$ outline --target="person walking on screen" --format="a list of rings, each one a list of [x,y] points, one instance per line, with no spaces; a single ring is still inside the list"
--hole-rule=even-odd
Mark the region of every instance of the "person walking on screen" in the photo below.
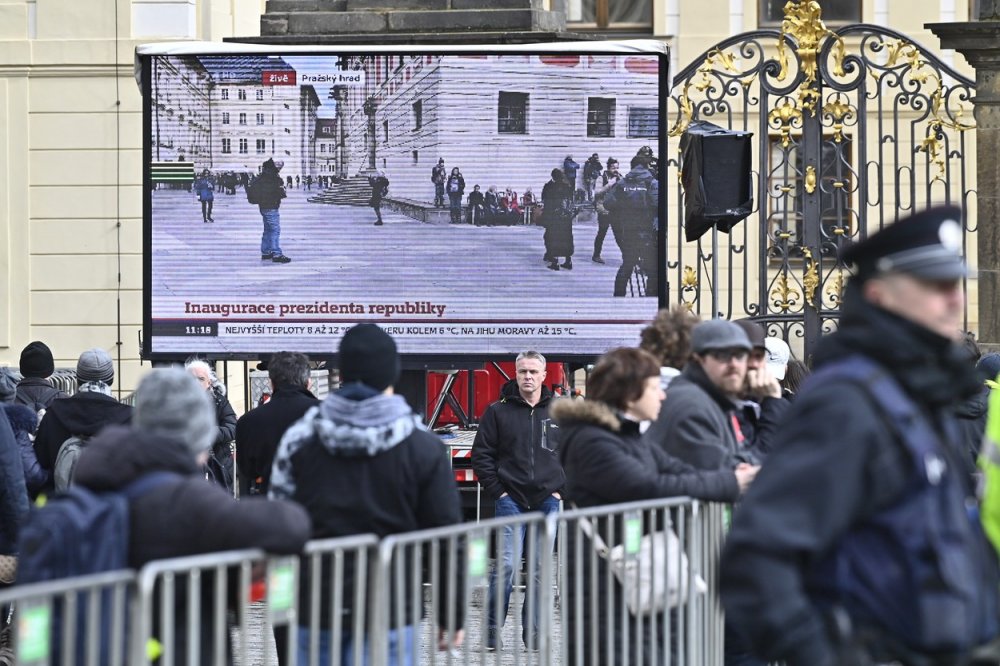
[[[262,166],[261,174],[251,182],[247,189],[247,198],[250,203],[258,205],[263,221],[263,231],[261,243],[261,260],[282,264],[288,263],[292,260],[284,255],[280,247],[280,218],[279,209],[281,201],[287,196],[280,174],[284,162],[268,159]]]
[[[381,204],[382,200],[388,193],[389,181],[383,172],[379,171],[368,177],[369,184],[372,188],[372,192],[369,204],[376,213],[377,219],[374,226],[382,226],[383,222],[381,212]]]

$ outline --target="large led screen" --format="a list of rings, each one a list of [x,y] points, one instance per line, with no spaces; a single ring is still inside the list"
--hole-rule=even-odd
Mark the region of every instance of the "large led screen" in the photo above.
[[[422,51],[381,50],[324,52],[292,47],[279,52],[159,47],[139,49],[144,102],[145,288],[144,355],[151,358],[199,353],[210,357],[253,358],[285,348],[322,356],[335,354],[342,332],[359,321],[383,325],[407,356],[494,357],[532,348],[557,357],[586,357],[637,341],[639,329],[653,318],[664,291],[663,206],[657,163],[663,151],[666,52],[626,42],[575,47],[536,47]],[[618,161],[617,178],[608,160]]]

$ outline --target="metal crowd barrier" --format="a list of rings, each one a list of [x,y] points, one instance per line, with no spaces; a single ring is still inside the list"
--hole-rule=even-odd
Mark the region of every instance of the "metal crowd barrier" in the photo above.
[[[5,616],[12,616],[16,628],[14,643],[15,663],[21,666],[122,666],[133,663],[126,659],[126,642],[131,623],[130,601],[134,592],[135,574],[130,569],[50,582],[6,588],[0,592],[0,606]]]
[[[300,599],[301,616],[288,643],[297,644],[297,631],[308,631],[308,648],[303,660],[293,661],[290,650],[287,663],[299,666],[318,666],[333,663],[356,666],[368,663],[364,658],[364,650],[357,648],[366,644],[368,618],[372,605],[369,598],[369,569],[378,545],[378,539],[373,534],[309,542],[305,550],[301,572],[304,582],[299,589],[304,593]],[[321,648],[328,656],[321,661]],[[342,660],[340,655],[349,652],[350,656]]]
[[[560,610],[563,639],[556,655],[559,664],[572,665],[592,664],[712,666],[722,665],[721,651],[717,657],[711,647],[702,642],[708,634],[722,633],[720,629],[706,627],[716,590],[703,519],[706,506],[696,501],[676,499],[647,501],[568,511],[558,516],[565,543],[565,563],[560,570],[562,596]],[[648,556],[659,550],[660,557]]]
[[[181,664],[267,663],[272,630],[281,632],[284,663],[311,666],[327,663],[384,666],[400,663],[399,654],[408,651],[419,664],[527,664],[577,666],[588,664],[719,666],[723,663],[723,618],[718,596],[718,560],[727,517],[726,508],[681,498],[569,510],[548,516],[536,513],[396,535],[381,539],[366,535],[310,542],[301,557],[270,557],[258,550],[233,551],[151,562],[137,574],[126,571],[8,589],[0,593],[0,604],[15,604],[18,665]],[[513,591],[504,626],[494,635],[496,651],[488,650],[488,614],[503,618],[503,584],[509,577]],[[498,591],[490,609],[488,590],[492,573],[498,574]],[[646,556],[659,547],[663,558]],[[455,642],[459,630],[464,630],[464,643]]]
[[[156,561],[147,564],[138,574],[136,607],[134,617],[136,626],[131,636],[130,665],[156,663],[167,666],[177,663],[194,664],[230,664],[231,652],[230,629],[237,628],[235,656],[239,664],[248,664],[249,609],[255,593],[268,593],[268,625],[294,623],[296,606],[297,557],[269,561],[264,553],[258,550],[243,550]]]

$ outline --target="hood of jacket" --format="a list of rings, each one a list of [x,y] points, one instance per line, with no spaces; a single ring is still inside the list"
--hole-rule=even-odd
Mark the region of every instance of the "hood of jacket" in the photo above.
[[[133,408],[119,402],[112,397],[95,392],[84,392],[54,402],[47,411],[45,418],[54,418],[64,426],[67,431],[74,434],[90,436],[94,435],[105,426],[123,424],[130,420]]]
[[[990,388],[984,385],[980,391],[976,394],[957,405],[955,413],[960,419],[975,420],[984,416],[988,410]]]
[[[510,379],[501,387],[500,398],[501,402],[516,404],[521,404],[525,406],[530,407],[521,395],[517,383],[516,379]],[[535,406],[538,407],[547,405],[552,399],[554,395],[550,389],[543,385],[541,389],[541,395],[539,401]]]
[[[652,172],[645,166],[640,165],[629,171],[624,177],[624,180],[628,183],[641,183],[647,185],[654,180]]]
[[[184,443],[164,437],[153,435],[131,428],[113,426],[103,431],[89,442],[80,457],[74,472],[74,481],[94,491],[111,491],[120,489],[143,474],[154,471],[168,471],[187,476],[196,474],[200,471]]]
[[[912,322],[879,307],[864,299],[859,285],[853,284],[845,290],[840,327],[837,331],[821,341],[813,361],[816,367],[853,354],[861,353],[887,368],[915,401],[933,408],[956,405],[974,396],[981,391],[982,383],[975,369],[969,362],[967,353],[956,343]]]
[[[25,405],[11,404],[4,404],[3,407],[11,427],[15,434],[19,432],[34,433],[38,425],[38,420],[37,413],[33,410]]]
[[[623,421],[615,411],[605,403],[592,400],[567,399],[555,401],[550,409],[550,415],[562,428],[573,423],[581,423],[595,425],[616,432],[621,432]]]
[[[357,387],[349,387],[328,395],[320,405],[311,408],[286,434],[286,438],[307,441],[315,437],[332,455],[351,456],[374,456],[394,447],[407,438],[417,429],[425,429],[419,418],[415,415],[402,396],[377,394],[360,399],[352,393]]]

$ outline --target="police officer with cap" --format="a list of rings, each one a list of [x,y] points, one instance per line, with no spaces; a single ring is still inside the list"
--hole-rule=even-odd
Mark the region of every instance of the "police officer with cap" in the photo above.
[[[721,562],[722,597],[727,616],[758,657],[795,666],[998,663],[995,659],[976,661],[975,656],[998,635],[998,566],[973,510],[973,490],[963,469],[953,408],[979,389],[979,381],[957,342],[963,308],[962,279],[969,275],[962,256],[961,210],[945,207],[931,209],[900,221],[843,251],[842,258],[856,269],[844,292],[839,330],[821,341],[814,359],[814,373],[787,414],[772,453],[735,516]]]

